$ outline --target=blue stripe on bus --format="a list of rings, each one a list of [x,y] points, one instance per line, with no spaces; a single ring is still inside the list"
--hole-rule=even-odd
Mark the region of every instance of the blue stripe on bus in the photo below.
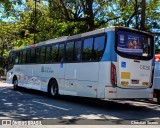
[[[103,55],[101,61],[110,61],[117,62],[117,55],[115,51],[115,31],[110,31],[108,32],[107,33],[107,38],[106,47]]]

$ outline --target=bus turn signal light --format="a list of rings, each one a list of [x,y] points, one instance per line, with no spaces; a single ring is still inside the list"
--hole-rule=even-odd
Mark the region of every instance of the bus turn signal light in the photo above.
[[[150,84],[147,82],[142,82],[142,85],[147,86]]]
[[[122,85],[126,86],[130,83],[126,81],[121,81],[121,85]]]

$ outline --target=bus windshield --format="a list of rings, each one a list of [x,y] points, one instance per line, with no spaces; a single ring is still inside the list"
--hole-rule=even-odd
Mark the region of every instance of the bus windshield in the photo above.
[[[117,42],[116,40],[117,45],[116,50],[120,55],[128,58],[129,57],[139,59],[151,59],[153,55],[153,46],[152,46],[153,44],[151,36],[149,35],[138,32],[138,33],[134,31],[124,30],[118,30],[117,33],[117,37],[116,35]]]

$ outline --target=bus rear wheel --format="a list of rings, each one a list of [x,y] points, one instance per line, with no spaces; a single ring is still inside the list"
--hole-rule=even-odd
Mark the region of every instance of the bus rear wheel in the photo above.
[[[57,98],[59,95],[59,90],[58,85],[56,81],[57,80],[51,80],[49,84],[48,91],[50,97],[53,98]]]
[[[14,90],[18,90],[18,79],[15,77],[14,76],[13,83],[13,88]]]

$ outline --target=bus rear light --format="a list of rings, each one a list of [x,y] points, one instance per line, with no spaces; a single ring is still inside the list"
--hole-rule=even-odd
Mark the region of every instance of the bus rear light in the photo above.
[[[111,82],[112,86],[116,86],[117,84],[116,70],[116,66],[112,63],[111,64]]]
[[[153,93],[153,98],[157,98],[157,92],[155,90]]]
[[[131,82],[131,84],[139,84],[139,80],[132,79]]]

